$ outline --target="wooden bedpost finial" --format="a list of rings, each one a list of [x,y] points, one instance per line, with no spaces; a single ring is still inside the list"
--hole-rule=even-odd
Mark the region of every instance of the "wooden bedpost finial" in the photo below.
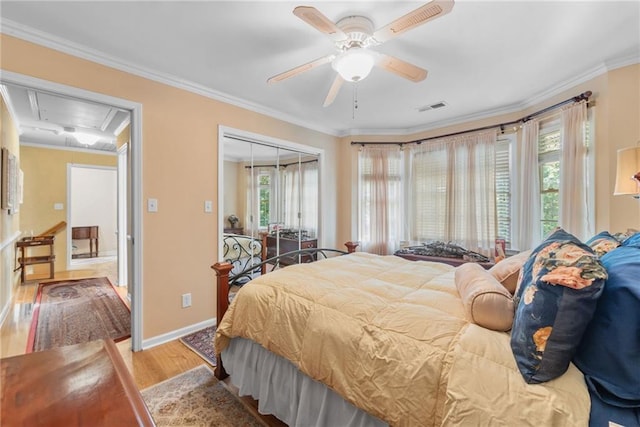
[[[349,253],[354,253],[356,250],[357,246],[359,246],[359,242],[358,242],[349,241],[345,243],[346,248],[347,246],[348,252]]]
[[[216,324],[220,323],[228,308],[229,300],[229,274],[233,267],[231,263],[225,262],[218,262],[210,267],[215,270],[217,278],[216,282],[217,292],[217,301]],[[217,364],[214,371],[215,376],[220,380],[224,379],[227,375],[227,374],[222,363],[221,357],[218,352],[216,355],[217,360]]]

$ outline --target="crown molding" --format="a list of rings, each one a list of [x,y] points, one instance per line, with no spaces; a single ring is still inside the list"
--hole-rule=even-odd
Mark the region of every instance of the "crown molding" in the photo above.
[[[487,119],[496,116],[519,112],[523,111],[530,107],[540,104],[549,99],[555,96],[593,79],[607,72],[623,67],[640,63],[640,52],[634,52],[609,60],[594,67],[576,76],[554,85],[530,98],[524,100],[520,102],[493,109],[461,116],[451,119],[434,122],[427,125],[410,128],[400,129],[352,129],[349,134],[343,136],[355,136],[370,135],[374,136],[393,135],[409,136],[423,132],[479,120]]]
[[[64,53],[135,75],[222,102],[309,129],[333,136],[340,136],[341,130],[320,126],[312,121],[302,120],[298,118],[256,103],[241,99],[225,93],[213,90],[204,86],[175,76],[167,73],[163,73],[122,60],[99,51],[35,29],[4,18],[0,18],[0,32]]]
[[[117,152],[113,152],[101,150],[83,148],[79,147],[72,147],[52,145],[21,139],[20,142],[20,146],[36,148],[41,149],[46,149],[64,151],[80,152],[84,153],[100,155],[113,156],[117,156]]]
[[[620,56],[606,61],[579,75],[554,85],[530,98],[507,106],[409,128],[366,128],[338,129],[319,126],[316,122],[304,120],[259,104],[250,102],[225,93],[213,90],[204,86],[172,75],[136,65],[79,44],[52,35],[4,18],[0,18],[0,32],[55,50],[180,89],[264,115],[315,131],[337,137],[370,135],[375,136],[408,136],[445,127],[521,111],[594,78],[606,72],[626,66],[640,63],[640,52],[627,52]]]

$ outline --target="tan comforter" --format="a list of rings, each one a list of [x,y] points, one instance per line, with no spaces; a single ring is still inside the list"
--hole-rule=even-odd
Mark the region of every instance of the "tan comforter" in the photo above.
[[[240,290],[218,328],[215,340],[216,349],[221,352],[233,337],[240,336],[253,340],[269,350],[292,361],[305,374],[326,384],[353,404],[393,425],[404,426],[470,425],[513,426],[517,425],[558,426],[588,425],[589,399],[582,374],[572,364],[565,376],[541,385],[527,385],[518,372],[509,345],[509,334],[491,331],[467,322],[454,282],[453,267],[441,263],[413,262],[393,256],[380,257],[363,252],[312,263],[288,267],[257,278]]]

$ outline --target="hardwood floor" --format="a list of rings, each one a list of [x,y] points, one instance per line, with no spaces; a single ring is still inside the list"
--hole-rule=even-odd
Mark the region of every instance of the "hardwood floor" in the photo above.
[[[173,341],[139,352],[131,352],[131,338],[117,343],[117,347],[138,388],[141,390],[196,367],[206,362],[178,340]],[[24,354],[26,349],[28,335],[31,324],[37,284],[49,280],[32,280],[17,287],[12,308],[0,329],[0,358]],[[112,283],[116,283],[117,273],[117,266],[115,262],[96,264],[87,264],[84,269],[61,272],[56,272],[54,280],[91,277],[108,277]],[[239,397],[236,388],[227,380],[223,381],[226,386],[244,405],[248,410],[266,426],[275,427],[281,427],[286,425],[274,417],[260,415],[257,411],[257,402],[249,397]],[[126,299],[127,287],[116,287],[117,291]]]

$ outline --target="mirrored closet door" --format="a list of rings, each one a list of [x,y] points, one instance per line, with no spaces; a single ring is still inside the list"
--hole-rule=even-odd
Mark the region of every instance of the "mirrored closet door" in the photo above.
[[[224,137],[224,170],[221,188],[223,194],[224,240],[235,242],[230,235],[242,235],[261,240],[265,248],[261,258],[267,259],[289,252],[318,246],[319,222],[319,156],[290,148],[238,138]],[[283,259],[280,265],[287,265],[307,260],[312,255],[302,254]]]

